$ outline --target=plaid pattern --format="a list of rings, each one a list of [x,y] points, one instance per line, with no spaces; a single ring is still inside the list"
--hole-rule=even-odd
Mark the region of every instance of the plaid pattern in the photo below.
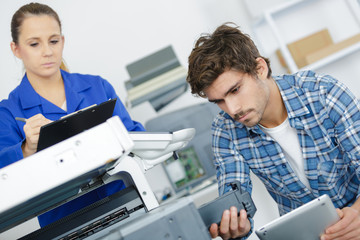
[[[336,207],[350,206],[359,197],[360,169],[360,103],[347,87],[330,76],[319,75],[311,71],[305,71],[290,75],[286,75],[274,77],[279,88],[288,113],[290,125],[297,130],[304,160],[305,174],[309,181],[311,189],[307,188],[298,178],[285,158],[280,146],[260,130],[259,126],[247,127],[235,121],[227,114],[222,111],[214,121],[212,127],[214,160],[216,168],[220,195],[230,190],[230,182],[238,180],[242,183],[242,187],[251,193],[252,186],[249,174],[250,170],[262,180],[270,194],[277,203],[280,215],[284,214],[323,194],[328,194]]]

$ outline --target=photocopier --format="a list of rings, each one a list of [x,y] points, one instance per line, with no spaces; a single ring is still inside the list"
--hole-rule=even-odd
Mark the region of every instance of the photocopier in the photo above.
[[[74,199],[85,195],[91,191],[114,181],[120,180],[124,181],[126,188],[115,193],[48,225],[24,236],[20,239],[59,239],[64,240],[87,239],[116,240],[145,239],[153,240],[164,239],[198,239],[211,239],[206,221],[203,215],[208,216],[208,222],[220,221],[219,215],[215,216],[213,209],[218,207],[210,204],[201,210],[197,209],[190,197],[184,197],[165,204],[159,204],[146,179],[145,172],[149,169],[173,156],[180,149],[186,146],[195,134],[195,129],[188,128],[173,132],[128,132],[118,117],[114,115],[105,122],[12,164],[0,169],[0,233],[12,228],[26,221]],[[240,203],[239,208],[245,208],[252,216],[256,210],[249,196],[231,194]],[[234,203],[218,202],[224,206]]]

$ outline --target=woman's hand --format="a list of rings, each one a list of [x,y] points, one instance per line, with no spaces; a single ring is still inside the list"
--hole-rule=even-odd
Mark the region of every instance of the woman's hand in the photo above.
[[[41,126],[45,125],[53,121],[46,119],[42,114],[38,114],[26,120],[26,124],[24,126],[24,130],[26,138],[22,145],[22,149],[23,155],[24,158],[29,156],[33,154],[37,151],[37,145],[38,143],[40,130]]]

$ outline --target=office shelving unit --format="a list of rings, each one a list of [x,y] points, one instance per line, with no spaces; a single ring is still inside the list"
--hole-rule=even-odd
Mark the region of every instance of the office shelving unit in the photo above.
[[[276,40],[279,48],[287,65],[291,73],[296,72],[300,70],[307,69],[317,69],[321,67],[331,63],[344,57],[356,51],[360,50],[360,41],[350,46],[344,48],[317,61],[311,64],[299,69],[294,60],[288,48],[287,49],[287,44],[281,32],[275,19],[277,16],[282,15],[291,14],[295,17],[299,17],[297,14],[298,9],[304,6],[308,6],[315,3],[326,4],[329,2],[325,0],[291,0],[293,1],[288,1],[270,9],[265,10],[262,17],[255,22],[254,27],[255,30],[262,25],[267,24]],[[347,5],[350,14],[346,17],[351,17],[355,18],[359,27],[360,27],[360,6],[359,0],[337,0],[342,2]],[[328,14],[334,14],[333,12]]]

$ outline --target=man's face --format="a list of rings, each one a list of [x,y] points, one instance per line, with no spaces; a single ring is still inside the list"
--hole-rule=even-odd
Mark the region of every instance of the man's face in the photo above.
[[[270,90],[267,83],[268,79],[263,77],[262,79],[234,70],[228,70],[223,73],[207,88],[204,91],[209,101],[217,104],[220,108],[231,116],[235,120],[249,127],[255,126],[257,124],[261,121],[269,100]]]

